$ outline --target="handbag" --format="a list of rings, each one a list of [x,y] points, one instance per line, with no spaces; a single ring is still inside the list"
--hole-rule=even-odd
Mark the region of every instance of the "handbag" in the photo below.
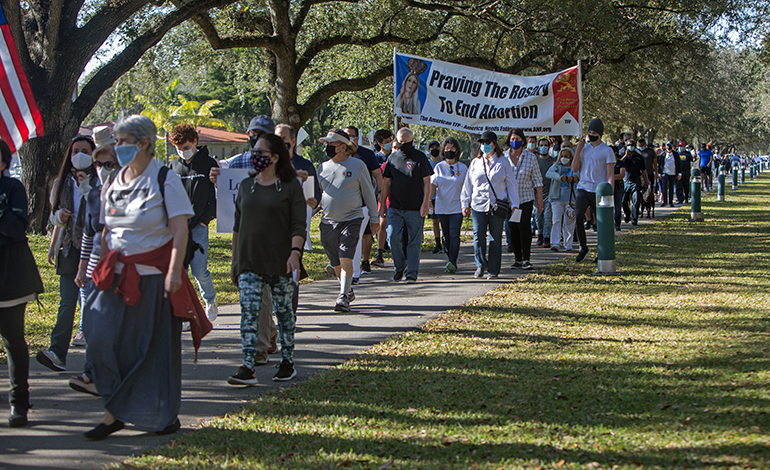
[[[498,198],[487,173],[486,160],[484,160],[484,166],[485,176],[487,180],[495,198],[495,202],[492,204],[490,206],[489,214],[506,220],[510,217],[511,205],[510,201],[506,199],[500,199]]]

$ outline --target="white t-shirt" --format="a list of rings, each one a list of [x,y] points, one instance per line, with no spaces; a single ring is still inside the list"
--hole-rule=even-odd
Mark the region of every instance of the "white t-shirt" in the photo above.
[[[445,161],[441,161],[434,167],[434,173],[431,177],[431,182],[436,188],[435,214],[458,214],[462,213],[461,194],[464,182],[467,175],[467,166],[461,162],[457,162],[451,166]]]
[[[674,176],[676,175],[676,170],[675,157],[672,152],[667,152],[664,162],[664,174]]]
[[[102,220],[109,230],[106,240],[109,250],[117,250],[124,255],[133,255],[152,251],[168,243],[173,237],[168,220],[179,215],[193,216],[193,211],[190,201],[178,175],[173,171],[168,171],[165,182],[165,198],[161,195],[158,183],[158,172],[162,165],[156,160],[152,160],[143,173],[128,183],[123,180],[125,168],[120,170],[112,185],[105,192]],[[158,269],[148,266],[136,265],[138,273],[143,276],[162,273]],[[122,263],[117,263],[116,272],[122,271]]]
[[[590,193],[595,193],[598,185],[602,182],[608,182],[607,168],[607,164],[616,164],[616,158],[613,151],[606,143],[602,142],[596,147],[588,143],[583,146],[581,158],[581,167],[579,177],[580,178],[577,189],[582,189]]]

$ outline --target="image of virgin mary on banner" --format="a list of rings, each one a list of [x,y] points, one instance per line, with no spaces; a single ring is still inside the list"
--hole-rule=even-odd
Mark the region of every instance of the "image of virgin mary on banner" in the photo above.
[[[523,128],[524,132],[542,135],[582,135],[582,90],[580,65],[548,75],[522,76],[501,73],[394,52],[394,113],[406,124],[424,124],[475,133],[481,133],[488,130],[499,133],[506,132],[515,127]]]

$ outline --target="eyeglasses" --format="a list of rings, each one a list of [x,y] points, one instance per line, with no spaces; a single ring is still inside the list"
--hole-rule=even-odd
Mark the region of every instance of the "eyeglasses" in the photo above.
[[[262,150],[255,149],[251,150],[252,157],[258,155],[264,157],[268,157],[272,155],[272,152],[268,150]]]
[[[98,170],[102,167],[106,168],[108,170],[112,170],[118,166],[119,165],[115,162],[109,161],[102,162],[97,160],[93,162],[94,167]]]

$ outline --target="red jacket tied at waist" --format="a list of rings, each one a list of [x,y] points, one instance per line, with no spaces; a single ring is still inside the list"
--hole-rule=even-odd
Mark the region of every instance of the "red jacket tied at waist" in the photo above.
[[[124,265],[115,293],[123,296],[124,302],[130,306],[135,306],[140,299],[141,293],[139,288],[140,276],[135,265],[139,264],[156,268],[166,275],[168,271],[173,243],[173,239],[160,248],[149,252],[133,255],[123,255],[116,251],[110,251],[100,259],[92,274],[92,278],[95,284],[103,292],[112,286],[114,279],[116,262],[120,262]],[[197,361],[197,353],[202,338],[212,330],[213,326],[207,318],[198,298],[197,293],[185,271],[182,270],[182,286],[170,298],[174,315],[190,322],[191,331]]]

